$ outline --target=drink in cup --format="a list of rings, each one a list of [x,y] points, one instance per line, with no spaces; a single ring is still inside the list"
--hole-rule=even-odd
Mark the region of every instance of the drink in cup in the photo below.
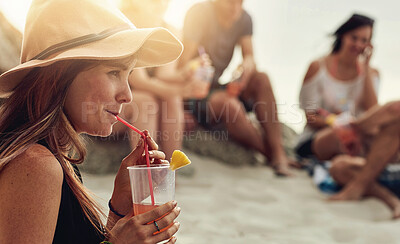
[[[203,65],[199,59],[195,59],[190,62],[190,66],[194,73],[194,75],[196,78],[196,79],[208,82],[211,82],[214,76],[215,69],[211,64],[204,62]]]
[[[344,112],[338,115],[337,115],[333,123],[334,132],[339,139],[339,140],[344,148],[345,151],[351,154],[357,154],[360,149],[357,147],[359,147],[359,143],[357,135],[354,130],[350,124],[350,122],[354,119],[350,112]]]
[[[135,215],[141,214],[150,210],[169,201],[174,200],[175,196],[175,171],[169,169],[169,165],[151,165],[148,167],[145,165],[139,165],[135,166],[128,167],[130,178],[131,187],[132,193],[132,198],[134,206],[134,211]],[[154,198],[154,205],[152,204],[150,186],[148,176],[148,170],[150,172],[152,183]]]
[[[174,200],[175,196],[175,171],[170,169],[168,164],[164,165],[151,165],[148,167],[145,165],[140,165],[128,167],[129,172],[132,195],[134,214],[137,215],[147,212],[169,201]],[[159,231],[161,232],[169,227],[169,226]],[[148,181],[150,176],[151,182]],[[152,191],[150,188],[152,185]]]

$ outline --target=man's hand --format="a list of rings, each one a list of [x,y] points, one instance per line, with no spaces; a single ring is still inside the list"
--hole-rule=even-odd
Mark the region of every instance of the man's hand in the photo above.
[[[255,62],[252,56],[246,56],[243,61],[242,65],[243,71],[240,81],[240,86],[241,90],[247,89],[246,88],[247,86],[251,77],[256,70],[256,67]]]

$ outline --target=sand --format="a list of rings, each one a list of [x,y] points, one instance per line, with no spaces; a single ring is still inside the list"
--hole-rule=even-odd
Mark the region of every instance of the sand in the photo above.
[[[182,210],[180,217],[181,227],[177,235],[178,239],[177,243],[186,244],[228,244],[266,243],[327,244],[332,243],[383,244],[400,243],[400,220],[395,221],[391,220],[391,212],[384,204],[374,199],[367,199],[360,202],[343,202],[337,203],[327,202],[327,195],[319,192],[305,172],[296,170],[296,176],[288,179],[279,178],[275,177],[270,169],[262,165],[254,166],[232,167],[210,158],[200,157],[193,153],[186,151],[192,161],[192,166],[195,170],[195,174],[191,177],[177,176],[176,198]],[[113,175],[96,175],[84,174],[84,184],[101,198],[101,204],[105,206],[111,194],[114,179]]]

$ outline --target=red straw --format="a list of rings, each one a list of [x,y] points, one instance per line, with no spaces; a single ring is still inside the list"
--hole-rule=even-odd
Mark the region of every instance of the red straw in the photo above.
[[[149,185],[151,196],[151,200],[153,207],[155,204],[153,189],[153,186],[150,168],[150,161],[149,157],[148,148],[147,142],[145,134],[138,129],[121,118],[117,116],[115,116],[117,119],[119,121],[136,132],[141,135],[141,136],[144,140],[145,155],[147,167],[148,167],[147,172],[148,170],[148,177]]]
[[[136,132],[142,136],[144,139],[145,137],[145,136],[143,132],[142,132],[138,129],[132,125],[128,123],[128,122],[117,116],[115,116],[117,119],[119,121]]]

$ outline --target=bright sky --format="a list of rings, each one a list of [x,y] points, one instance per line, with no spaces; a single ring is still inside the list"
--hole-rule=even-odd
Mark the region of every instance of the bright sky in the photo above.
[[[0,11],[4,13],[7,17],[18,29],[22,30],[24,25],[26,15],[32,0],[0,0]],[[171,0],[170,3],[169,9],[166,14],[166,20],[178,28],[182,26],[184,15],[186,11],[194,2],[198,2],[200,0]],[[118,3],[120,0],[110,0]]]
[[[280,119],[287,123],[297,131],[301,131],[305,121],[304,116],[298,108],[298,95],[304,75],[310,62],[328,52],[332,40],[328,38],[328,34],[332,32],[354,12],[366,14],[376,19],[373,42],[374,46],[374,53],[371,61],[373,66],[377,67],[381,74],[381,83],[379,91],[379,102],[384,102],[400,98],[400,16],[398,12],[400,8],[400,1],[394,0],[330,0],[244,0],[244,7],[252,17],[254,28],[254,36],[253,41],[257,65],[258,69],[267,73],[271,79],[277,101]],[[26,14],[31,0],[0,0],[0,10],[22,31]],[[182,24],[186,10],[198,0],[170,0],[170,5],[165,17],[166,21],[179,28]],[[232,61],[232,65],[228,69],[224,77],[229,77],[231,72],[240,62],[240,52],[237,52]]]

